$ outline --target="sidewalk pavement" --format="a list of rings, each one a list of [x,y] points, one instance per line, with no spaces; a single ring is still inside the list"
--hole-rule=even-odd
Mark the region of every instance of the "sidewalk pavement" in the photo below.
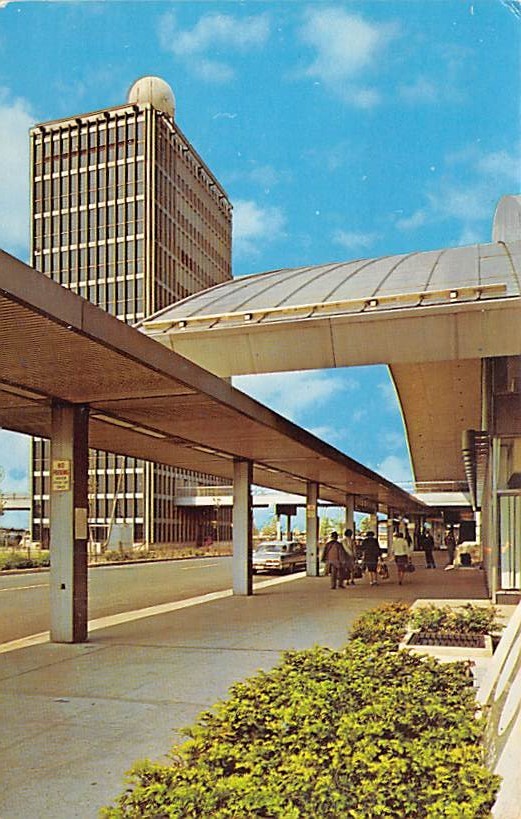
[[[483,572],[478,569],[425,570],[422,555],[415,555],[416,571],[399,587],[393,565],[390,580],[373,587],[365,577],[352,588],[330,590],[328,577],[309,578],[301,574],[264,580],[252,597],[217,595],[187,601],[186,607],[133,619],[119,617],[97,625],[87,644],[71,645],[42,643],[0,653],[0,716],[2,728],[0,743],[0,819],[96,819],[100,807],[111,803],[124,788],[124,774],[136,760],[146,757],[159,761],[200,713],[225,696],[231,684],[277,664],[282,650],[307,648],[319,644],[338,649],[346,643],[350,624],[366,610],[386,601],[428,599],[478,600],[487,598]]]

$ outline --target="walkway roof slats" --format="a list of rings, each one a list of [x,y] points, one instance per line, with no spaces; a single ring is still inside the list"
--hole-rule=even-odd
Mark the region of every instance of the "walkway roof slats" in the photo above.
[[[410,512],[423,508],[416,500],[385,479],[268,409],[212,374],[167,349],[0,250],[0,426],[49,438],[52,400],[91,405],[89,443],[93,447],[212,474],[229,481],[233,476],[233,457],[255,459],[254,481],[269,488],[304,494],[307,479],[321,482],[321,498],[343,505],[347,493],[370,497],[384,506]]]

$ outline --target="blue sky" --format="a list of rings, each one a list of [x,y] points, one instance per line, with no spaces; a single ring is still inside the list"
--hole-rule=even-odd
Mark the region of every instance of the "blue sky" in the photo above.
[[[33,123],[123,103],[132,81],[145,74],[158,74],[172,86],[177,100],[176,121],[224,185],[234,205],[234,276],[272,269],[490,241],[493,211],[501,194],[520,192],[520,4],[515,0],[411,0],[367,2],[94,2],[0,2],[0,246],[26,261],[28,252],[28,129]],[[377,471],[401,483],[411,477],[400,414],[385,367],[237,378],[235,384]],[[27,458],[25,441],[5,432],[0,435],[0,462],[7,474],[0,488],[13,490],[26,488]]]

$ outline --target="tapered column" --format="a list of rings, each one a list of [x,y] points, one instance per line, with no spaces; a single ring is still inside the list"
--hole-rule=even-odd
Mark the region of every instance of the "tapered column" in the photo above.
[[[252,595],[252,510],[251,487],[253,472],[252,462],[248,460],[236,459],[234,463],[233,514],[233,593],[237,595]]]
[[[374,511],[371,512],[369,516],[369,530],[373,531],[376,537],[378,537],[378,524],[377,507],[375,507]]]
[[[387,548],[388,554],[391,554],[392,550],[393,535],[394,531],[393,524],[394,524],[393,517],[393,511],[390,507],[387,510]]]
[[[88,613],[87,553],[88,525],[88,408],[84,406],[57,404],[52,407],[50,483],[50,552],[51,558],[50,581],[50,606],[51,640],[55,642],[72,643],[87,641]]]
[[[346,495],[345,508],[345,529],[351,529],[355,534],[354,515],[354,508],[355,496],[351,494]]]
[[[306,565],[307,575],[315,577],[319,575],[318,525],[318,482],[307,482],[306,515]]]

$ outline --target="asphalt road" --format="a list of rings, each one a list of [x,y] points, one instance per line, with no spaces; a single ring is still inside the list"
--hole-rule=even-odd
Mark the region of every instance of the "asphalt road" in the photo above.
[[[230,588],[232,583],[232,563],[230,557],[216,557],[129,565],[96,567],[89,570],[89,619],[130,611]],[[32,635],[49,629],[49,572],[41,572],[33,574],[0,575],[0,643]]]

